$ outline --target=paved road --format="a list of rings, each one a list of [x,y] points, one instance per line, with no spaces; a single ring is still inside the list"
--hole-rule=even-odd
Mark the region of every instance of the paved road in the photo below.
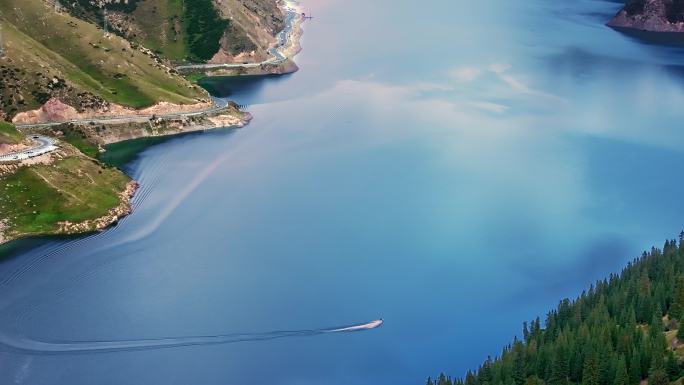
[[[56,143],[54,139],[47,137],[39,135],[32,135],[31,138],[39,144],[34,147],[21,151],[8,154],[0,157],[0,162],[6,162],[23,160],[31,158],[45,154],[53,151],[57,149]]]
[[[165,119],[176,119],[203,115],[209,113],[217,112],[226,107],[227,103],[219,99],[214,99],[214,103],[212,107],[206,109],[189,112],[151,115],[141,115],[119,116],[103,117],[87,119],[79,119],[64,121],[33,124],[19,124],[15,127],[21,130],[50,127],[67,123],[80,124],[92,124],[114,123],[147,122],[153,117]],[[31,138],[39,143],[38,146],[22,151],[0,156],[0,162],[24,160],[44,154],[53,151],[58,148],[55,139],[41,135],[31,135]]]
[[[219,111],[226,106],[226,102],[219,99],[214,99],[214,105],[210,108],[189,112],[179,112],[166,114],[146,115],[109,116],[85,119],[77,119],[71,120],[50,122],[31,124],[17,124],[16,127],[21,130],[26,129],[52,127],[67,123],[78,124],[92,124],[119,123],[127,123],[144,122],[148,121],[153,117],[165,119],[176,119],[186,117],[191,117]]]
[[[230,64],[201,64],[183,65],[175,67],[177,70],[200,69],[242,68],[252,68],[267,64],[278,64],[283,62],[288,59],[280,50],[285,47],[292,36],[295,21],[299,16],[299,12],[295,9],[287,6],[286,11],[287,16],[285,28],[276,36],[278,43],[277,45],[269,49],[268,52],[272,57],[261,62]]]

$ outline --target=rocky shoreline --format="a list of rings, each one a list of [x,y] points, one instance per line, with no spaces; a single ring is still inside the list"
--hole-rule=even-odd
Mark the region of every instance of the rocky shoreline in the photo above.
[[[123,141],[151,137],[168,136],[227,127],[240,128],[248,124],[252,118],[251,113],[240,111],[235,104],[229,104],[215,111],[189,116],[178,116],[174,117],[129,119],[104,123],[94,124],[84,122],[78,123],[69,123],[32,129],[33,132],[39,133],[47,136],[60,137],[66,132],[76,133],[89,140],[101,147]]]
[[[7,226],[6,224],[6,220],[0,220],[0,245],[1,245],[10,241],[10,240],[5,237],[4,232]]]
[[[0,221],[0,245],[25,238],[53,235],[75,235],[103,231],[115,224],[120,220],[132,212],[132,199],[140,185],[135,181],[131,180],[126,186],[124,190],[119,193],[120,201],[119,205],[111,209],[103,216],[94,219],[76,223],[66,221],[56,223],[59,227],[57,231],[43,234],[14,234],[10,237],[4,233],[8,226],[4,221]]]
[[[120,201],[119,205],[111,209],[102,217],[77,223],[67,222],[69,221],[58,222],[59,228],[55,234],[68,235],[81,234],[91,232],[101,231],[118,222],[118,221],[132,212],[132,206],[131,202],[134,195],[139,186],[137,182],[132,180],[128,183],[123,191],[119,195]]]

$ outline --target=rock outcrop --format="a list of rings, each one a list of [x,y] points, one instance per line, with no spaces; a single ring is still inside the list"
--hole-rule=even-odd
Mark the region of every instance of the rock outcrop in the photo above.
[[[651,32],[664,32],[677,33],[684,32],[684,0],[630,0],[616,15],[607,25],[611,27],[637,30]]]

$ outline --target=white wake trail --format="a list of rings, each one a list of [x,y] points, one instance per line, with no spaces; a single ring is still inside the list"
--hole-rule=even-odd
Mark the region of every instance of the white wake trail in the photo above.
[[[331,333],[337,333],[360,332],[375,329],[382,325],[382,319],[366,323],[340,327],[284,331],[277,331],[258,333],[243,333],[187,337],[128,340],[92,341],[43,341],[22,337],[16,337],[0,334],[0,351],[3,347],[8,350],[22,353],[40,355],[95,353],[120,352],[139,350],[149,350],[195,346],[228,344],[241,342],[260,341],[296,337],[307,337]]]

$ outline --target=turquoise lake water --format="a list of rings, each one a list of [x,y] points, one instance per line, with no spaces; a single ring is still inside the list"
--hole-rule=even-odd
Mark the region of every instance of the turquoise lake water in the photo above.
[[[684,229],[682,120],[684,100],[684,50],[654,45],[619,34],[603,25],[620,6],[606,1],[398,1],[326,0],[301,3],[316,18],[305,24],[302,53],[296,59],[302,71],[284,77],[223,83],[217,89],[248,108],[256,118],[247,128],[181,136],[150,147],[123,167],[143,186],[135,199],[135,213],[107,232],[80,238],[22,241],[11,246],[0,268],[0,384],[160,384],[332,384],[419,384],[442,371],[458,376],[498,353],[521,329],[522,322],[543,315],[563,297],[577,295],[593,281],[620,270],[627,261]],[[376,330],[354,333],[332,333],[204,346],[100,352],[47,352],[43,345],[93,343],[318,329],[365,322],[380,318],[386,322]]]

